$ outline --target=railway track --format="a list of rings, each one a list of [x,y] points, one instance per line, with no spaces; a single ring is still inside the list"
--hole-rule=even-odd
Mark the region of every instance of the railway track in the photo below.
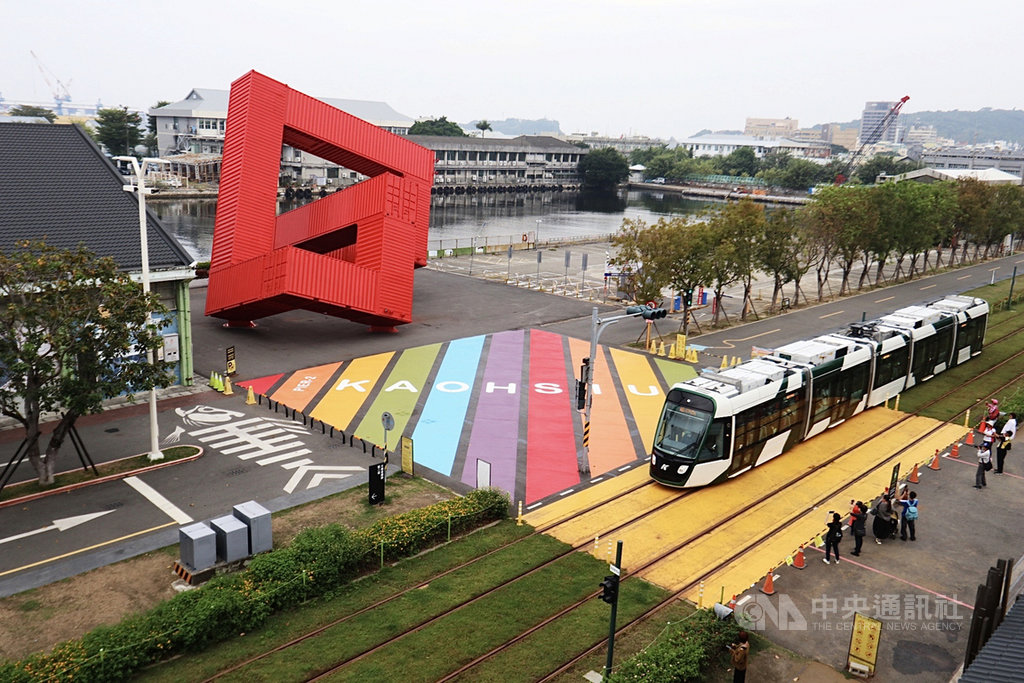
[[[214,681],[236,673],[242,674],[251,665],[273,655],[284,654],[296,646],[415,591],[424,589],[431,583],[503,552],[515,552],[515,546],[540,534],[551,533],[582,518],[597,515],[626,498],[641,497],[655,486],[651,480],[630,486],[571,515],[538,526],[531,534],[439,573],[429,579],[222,671],[207,680]],[[777,523],[749,537],[749,541],[737,547],[734,553],[717,561],[698,577],[694,577],[661,601],[619,627],[616,633],[623,633],[670,605],[696,587],[704,577],[742,559],[768,538],[806,514],[808,509],[820,505],[872,472],[884,471],[910,447],[905,446],[888,455],[869,470],[841,480],[809,505],[781,517]],[[346,669],[392,645],[492,596],[499,590],[535,575],[590,545],[590,539],[569,545],[565,551],[443,611],[397,633],[389,635],[384,641],[357,654],[323,668],[308,680],[322,680],[345,676]],[[994,387],[985,382],[993,374],[1024,356],[1021,350],[981,372],[965,384],[961,384],[922,405],[915,411],[851,444],[817,466],[822,468],[839,461],[887,431],[913,418],[921,412],[957,394],[966,395],[964,389],[973,385],[986,387],[985,396],[997,393],[1013,381]],[[465,675],[590,602],[601,592],[595,590],[490,650],[463,664],[438,680],[449,681]],[[602,536],[613,535],[678,505],[697,491],[670,491],[670,495],[634,510],[632,514],[618,517],[600,532]],[[704,525],[623,574],[622,583],[636,578],[677,553],[683,552],[720,525],[722,520]],[[796,476],[774,487],[724,517],[734,518],[748,513],[793,489],[804,477]],[[549,680],[567,671],[580,661],[605,647],[603,636],[541,680]],[[988,346],[1009,339],[1023,331],[1018,327],[989,342]],[[965,400],[955,419],[977,404]],[[1008,328],[1007,320],[989,330]],[[927,432],[931,435],[943,427],[939,424]]]

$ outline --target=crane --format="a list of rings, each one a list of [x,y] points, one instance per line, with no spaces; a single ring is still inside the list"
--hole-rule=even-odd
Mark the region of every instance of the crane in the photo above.
[[[71,98],[69,91],[70,80],[66,85],[59,79],[48,69],[34,52],[29,50],[52,93],[56,107],[56,113],[63,116],[63,102],[70,102]],[[55,84],[51,81],[51,76]]]
[[[835,184],[840,185],[846,182],[848,173],[854,163],[868,145],[877,142],[884,134],[888,128],[898,115],[903,105],[910,99],[909,96],[904,96],[897,102],[894,105],[879,122],[868,134],[856,151],[849,159],[835,178]]]

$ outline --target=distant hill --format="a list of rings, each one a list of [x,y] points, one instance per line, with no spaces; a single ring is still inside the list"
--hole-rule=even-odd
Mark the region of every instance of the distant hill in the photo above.
[[[488,120],[492,130],[509,136],[555,134],[561,134],[559,122],[555,120],[544,119],[528,120],[512,118],[501,120]],[[470,132],[477,131],[476,126],[478,119],[467,123],[459,124],[466,130]]]
[[[901,114],[902,125],[927,125],[934,126],[939,137],[950,138],[961,144],[978,144],[1002,140],[1024,145],[1024,110],[1007,110],[984,108],[978,111],[926,111]],[[860,120],[838,124],[844,127],[852,126],[859,127]]]

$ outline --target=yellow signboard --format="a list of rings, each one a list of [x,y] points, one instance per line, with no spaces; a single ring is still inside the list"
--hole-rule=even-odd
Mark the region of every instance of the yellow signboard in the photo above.
[[[403,472],[413,476],[414,473],[413,441],[410,437],[402,436],[400,440],[400,449]]]
[[[877,658],[880,636],[882,628],[882,622],[859,613],[855,613],[849,652],[848,667],[851,671],[862,672],[866,669],[869,675],[873,675]]]

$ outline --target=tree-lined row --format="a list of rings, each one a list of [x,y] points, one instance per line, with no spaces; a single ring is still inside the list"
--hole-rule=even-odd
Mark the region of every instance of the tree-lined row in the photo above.
[[[691,150],[678,147],[671,149],[661,146],[632,151],[630,163],[644,165],[646,178],[665,177],[669,182],[696,175],[725,175],[741,177],[754,177],[765,181],[768,185],[796,190],[805,190],[816,185],[832,183],[845,167],[846,160],[835,156],[828,164],[821,165],[805,159],[794,158],[784,151],[772,150],[759,159],[751,147],[742,147],[725,156],[693,157]],[[872,184],[880,173],[893,175],[917,169],[919,165],[912,162],[898,161],[891,155],[878,155],[857,168],[852,177],[864,184]]]
[[[1007,237],[1024,231],[1024,187],[1013,185],[987,185],[971,178],[953,183],[888,183],[877,186],[833,186],[822,189],[809,204],[796,209],[767,208],[748,199],[715,207],[695,219],[688,217],[663,218],[651,226],[638,219],[626,219],[612,241],[617,253],[610,261],[624,275],[629,296],[638,301],[661,300],[663,291],[686,292],[702,287],[711,289],[720,303],[724,289],[743,283],[741,320],[753,309],[752,286],[756,272],[773,278],[771,309],[776,310],[784,285],[794,283],[794,302],[809,301],[799,282],[814,270],[818,301],[831,294],[829,276],[836,268],[842,276],[838,296],[852,291],[851,274],[859,268],[856,289],[911,277],[926,270],[999,254]],[[716,305],[714,323],[728,312]],[[687,304],[684,319],[689,320]]]

